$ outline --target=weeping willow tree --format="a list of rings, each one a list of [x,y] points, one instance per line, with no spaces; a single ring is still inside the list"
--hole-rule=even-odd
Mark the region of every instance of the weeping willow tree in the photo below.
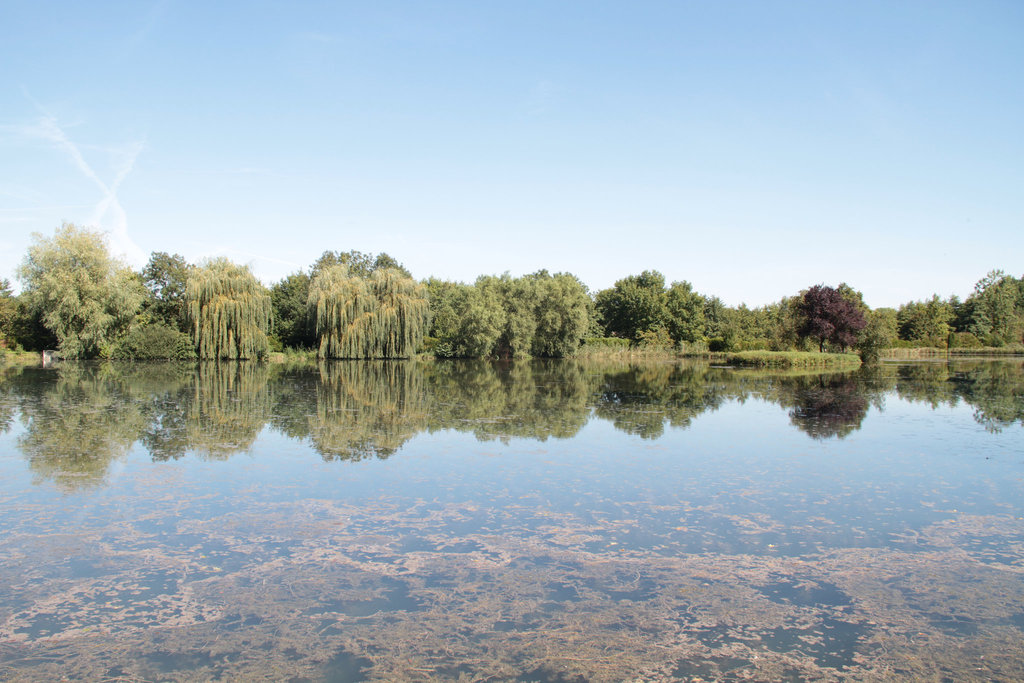
[[[323,268],[311,282],[308,303],[315,321],[319,345],[318,355],[322,358],[349,359],[402,358],[411,356],[421,344],[428,323],[429,307],[425,288],[396,269],[375,270],[368,279],[352,275],[343,263]]]
[[[267,332],[271,314],[271,302],[269,294],[247,267],[237,265],[224,258],[217,258],[194,270],[189,274],[186,286],[186,298],[197,353],[200,359],[247,359],[264,357],[268,349]]]
[[[375,344],[373,358],[403,358],[412,355],[420,345],[429,323],[429,305],[425,287],[395,268],[374,271],[370,281],[371,288],[378,305],[374,312]]]

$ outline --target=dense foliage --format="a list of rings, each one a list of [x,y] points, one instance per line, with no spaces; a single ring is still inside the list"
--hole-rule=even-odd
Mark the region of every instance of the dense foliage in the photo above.
[[[264,357],[268,350],[267,331],[271,316],[269,294],[247,267],[240,266],[221,257],[210,261],[189,273],[185,294],[197,356],[202,359],[252,359]]]
[[[393,256],[355,251],[326,251],[306,270],[300,270],[265,289],[248,269],[221,258],[197,267],[180,256],[157,251],[137,274],[109,254],[102,235],[65,224],[49,239],[37,236],[17,273],[23,289],[16,296],[7,280],[0,280],[0,349],[60,348],[65,357],[170,358],[262,358],[269,350],[316,349],[323,358],[393,358],[425,353],[441,357],[482,358],[566,357],[576,354],[624,353],[637,348],[646,352],[841,351],[853,348],[868,362],[892,347],[981,348],[1024,351],[1024,280],[993,270],[978,282],[967,300],[936,295],[892,309],[869,309],[859,292],[843,282],[834,288],[822,283],[763,307],[728,306],[718,297],[697,292],[688,281],[667,282],[661,272],[649,270],[623,278],[592,296],[575,275],[542,270],[525,276],[485,275],[468,284],[431,278],[418,282]]]
[[[586,288],[575,276],[567,273],[550,274],[544,270],[516,279],[507,274],[500,276],[481,276],[473,286],[431,279],[426,282],[433,319],[429,337],[433,352],[440,357],[566,357],[576,352],[589,329],[591,321],[591,301]]]
[[[25,288],[23,294],[29,314],[38,316],[57,339],[61,353],[67,358],[89,358],[107,352],[120,333],[132,322],[144,298],[143,288],[135,274],[125,265],[110,255],[102,235],[65,223],[51,239],[35,234],[34,241],[17,273]]]
[[[837,345],[843,350],[856,344],[859,332],[867,325],[864,317],[855,302],[844,296],[840,290],[822,285],[815,285],[804,293],[797,307],[802,320],[798,328],[798,334],[802,337],[810,337],[819,343],[819,351],[823,353],[826,341]]]
[[[352,359],[385,358],[404,358],[413,355],[419,347],[427,326],[429,311],[426,288],[395,268],[374,269],[368,276],[361,276],[350,271],[347,265],[335,263],[318,270],[311,282],[308,303],[319,340],[318,357],[323,358]]]

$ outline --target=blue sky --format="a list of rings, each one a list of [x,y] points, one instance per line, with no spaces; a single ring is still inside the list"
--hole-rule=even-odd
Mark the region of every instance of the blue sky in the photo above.
[[[874,308],[951,292],[964,296],[990,268],[1024,275],[1024,2],[322,2],[0,2],[0,277],[12,278],[34,231],[49,235],[64,220],[108,231],[112,248],[139,267],[152,251],[179,252],[192,261],[219,254],[247,264],[267,285],[312,263],[325,250],[387,251],[419,276],[472,281],[479,274],[569,270],[596,291],[629,274],[652,268],[732,304],[763,305],[817,283],[854,285]]]

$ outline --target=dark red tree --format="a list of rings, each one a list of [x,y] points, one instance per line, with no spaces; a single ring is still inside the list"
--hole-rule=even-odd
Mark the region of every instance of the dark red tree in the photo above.
[[[798,306],[802,319],[797,333],[804,338],[813,338],[819,341],[819,350],[823,352],[825,343],[830,342],[838,345],[844,350],[856,343],[857,333],[866,326],[866,320],[856,304],[843,296],[839,290],[822,285],[815,285],[805,292]]]

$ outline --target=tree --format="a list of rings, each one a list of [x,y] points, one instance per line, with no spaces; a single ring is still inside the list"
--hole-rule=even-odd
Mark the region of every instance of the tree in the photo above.
[[[288,276],[272,286],[270,292],[273,315],[273,327],[274,335],[284,347],[299,348],[311,348],[316,345],[315,323],[311,318],[308,304],[311,279],[306,273],[299,271]]]
[[[936,294],[931,299],[921,302],[912,302],[901,305],[897,312],[897,318],[899,337],[905,340],[919,342],[926,345],[935,347],[944,346],[947,342],[951,328],[949,324],[953,318],[953,311],[951,306]]]
[[[880,308],[873,311],[869,311],[866,317],[867,323],[860,336],[857,347],[863,361],[869,364],[877,361],[882,350],[891,347],[898,336],[897,311],[890,308]]]
[[[396,269],[376,270],[368,280],[352,274],[345,264],[332,264],[318,271],[311,282],[308,303],[319,340],[318,355],[322,358],[401,358],[413,355],[421,343],[429,321],[429,308],[426,288]]]
[[[446,358],[478,358],[492,354],[505,327],[505,312],[495,288],[484,289],[473,285],[430,278],[426,281],[431,313],[430,335],[433,339],[435,356]]]
[[[476,287],[499,301],[504,314],[503,319],[503,328],[494,347],[488,354],[504,357],[519,358],[530,355],[536,328],[535,310],[537,301],[536,282],[528,278],[512,278],[507,272],[501,276],[480,276],[475,283]]]
[[[247,267],[235,264],[224,258],[216,258],[193,270],[188,276],[185,296],[197,353],[200,359],[253,359],[265,356],[268,349],[267,334],[271,313],[270,295]]]
[[[154,319],[180,331],[188,331],[188,317],[185,293],[188,276],[193,267],[179,254],[170,255],[165,252],[154,252],[140,275],[149,295],[143,306]]]
[[[816,339],[819,344],[819,351],[823,353],[825,343],[830,342],[838,345],[844,350],[857,342],[857,333],[865,327],[866,322],[862,313],[854,303],[844,296],[842,292],[836,289],[822,285],[815,285],[804,293],[799,308],[801,319],[799,333],[801,337]]]
[[[1008,342],[1020,342],[1024,329],[1024,282],[1006,274],[1000,270],[993,270],[976,284],[969,301],[971,311],[968,330],[978,338],[985,339],[992,345],[1001,345]]]
[[[390,268],[376,268],[370,280],[371,289],[377,305],[373,321],[375,341],[368,358],[406,358],[414,354],[421,344],[429,322],[429,305],[425,288],[400,269]]]
[[[29,312],[39,315],[44,325],[55,335],[62,353],[67,358],[93,357],[105,353],[133,319],[145,296],[143,287],[132,271],[119,260],[110,255],[103,235],[65,222],[50,240],[34,233],[33,243],[18,270],[18,276],[25,286],[24,294]]]
[[[663,275],[657,271],[645,271],[640,274],[621,279],[610,289],[599,291],[595,298],[596,308],[605,328],[606,335],[636,339],[639,332],[666,326],[668,316],[664,300],[665,281]]]
[[[0,279],[0,346],[4,346],[14,342],[12,340],[17,312],[17,299],[13,294],[10,283],[7,279]]]
[[[728,309],[724,302],[717,296],[710,296],[705,299],[703,309],[705,324],[705,336],[711,338],[723,338],[727,335],[728,319]]]
[[[535,331],[531,351],[532,355],[544,357],[565,357],[575,353],[590,327],[591,305],[586,286],[576,277],[568,273],[549,274],[543,270],[528,276],[536,286],[535,321]]]
[[[347,266],[349,275],[362,278],[369,278],[374,271],[386,269],[397,269],[406,277],[412,277],[411,273],[400,264],[397,260],[385,253],[377,255],[351,250],[347,252],[333,252],[328,250],[323,253],[311,267],[310,277],[314,279],[319,272],[331,266],[338,265]]]
[[[686,281],[673,283],[664,296],[668,325],[668,331],[673,340],[680,342],[696,342],[703,337],[705,323],[704,304],[704,297],[693,291],[691,284]]]

